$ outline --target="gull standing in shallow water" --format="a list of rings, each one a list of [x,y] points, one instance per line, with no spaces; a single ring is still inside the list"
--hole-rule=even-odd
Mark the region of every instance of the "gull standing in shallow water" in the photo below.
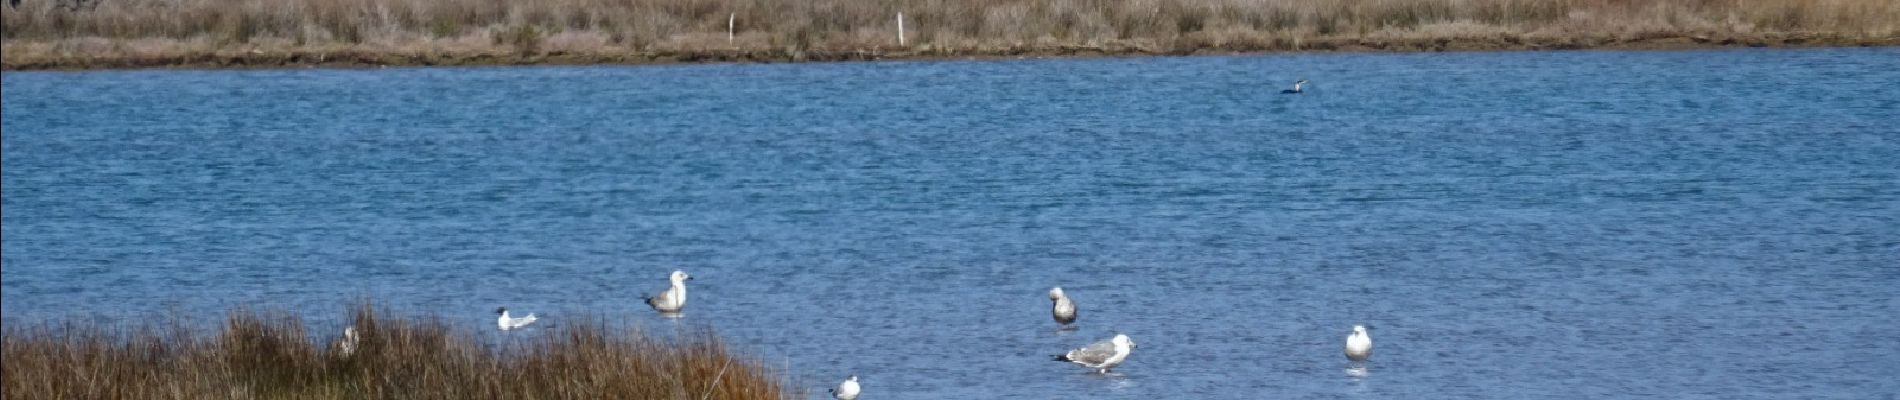
[[[686,303],[687,295],[684,281],[694,279],[683,271],[676,270],[670,274],[670,286],[666,291],[645,298],[645,302],[655,310],[664,313],[678,313]]]
[[[1372,347],[1372,343],[1365,326],[1361,325],[1354,325],[1352,334],[1347,337],[1344,349],[1345,356],[1352,361],[1365,361],[1369,358]]]
[[[844,381],[839,384],[836,389],[830,389],[835,399],[842,400],[856,400],[860,392],[860,388],[857,375],[851,375]]]
[[[1069,351],[1065,354],[1054,356],[1054,360],[1070,362],[1081,365],[1105,374],[1111,369],[1123,362],[1137,344],[1124,334],[1118,334],[1112,338],[1097,342],[1087,346]]]
[[[538,319],[536,315],[531,313],[526,316],[518,318],[512,318],[505,307],[500,307],[495,311],[499,316],[497,320],[498,327],[504,331],[522,327],[530,324],[534,322]]]
[[[1055,287],[1049,290],[1049,296],[1053,303],[1052,310],[1053,318],[1059,323],[1065,326],[1074,322],[1077,317],[1077,311],[1073,302],[1068,298],[1060,287]]]
[[[1303,84],[1307,83],[1308,81],[1304,79],[1299,79],[1301,80],[1296,81],[1292,89],[1281,90],[1281,94],[1299,94],[1303,93]]]

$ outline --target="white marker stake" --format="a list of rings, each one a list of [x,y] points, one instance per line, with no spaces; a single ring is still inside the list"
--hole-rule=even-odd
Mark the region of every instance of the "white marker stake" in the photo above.
[[[898,11],[897,16],[898,38],[900,46],[905,46],[904,21],[903,14]]]
[[[730,46],[734,40],[734,31],[736,19],[736,13],[732,13],[729,15],[728,28],[728,42]]]

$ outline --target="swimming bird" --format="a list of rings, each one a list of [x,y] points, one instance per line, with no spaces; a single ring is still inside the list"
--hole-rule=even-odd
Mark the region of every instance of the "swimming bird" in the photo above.
[[[1303,93],[1302,85],[1308,82],[1308,81],[1304,79],[1300,79],[1294,83],[1293,89],[1288,89],[1280,91],[1283,94],[1299,94]]]
[[[1123,362],[1137,344],[1124,334],[1118,334],[1112,338],[1097,342],[1082,348],[1075,349],[1061,355],[1054,356],[1054,360],[1072,362],[1105,374],[1111,369]]]
[[[518,318],[511,318],[508,310],[504,307],[500,307],[495,311],[499,316],[497,320],[498,327],[504,331],[522,327],[530,324],[534,322],[538,319],[536,315],[531,313],[526,316]]]
[[[860,388],[857,375],[851,375],[844,381],[839,384],[838,387],[830,391],[837,400],[856,400],[860,392]]]
[[[686,303],[687,295],[684,281],[694,279],[683,271],[676,270],[670,274],[670,286],[667,290],[645,298],[645,302],[655,310],[664,313],[672,313],[679,312]]]
[[[1369,358],[1372,347],[1372,343],[1365,326],[1356,324],[1353,328],[1353,333],[1346,338],[1346,342],[1344,350],[1345,356],[1352,361],[1365,361]]]
[[[1066,325],[1073,323],[1077,319],[1076,308],[1073,302],[1068,298],[1060,287],[1055,287],[1049,290],[1049,296],[1053,303],[1052,308],[1052,316],[1059,324]]]

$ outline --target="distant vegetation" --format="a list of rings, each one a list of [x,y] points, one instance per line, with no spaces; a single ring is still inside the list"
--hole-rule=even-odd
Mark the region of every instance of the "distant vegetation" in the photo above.
[[[303,324],[294,318],[241,311],[230,314],[221,331],[206,335],[178,326],[117,327],[78,323],[46,324],[22,329],[16,322],[6,326],[0,352],[4,375],[0,382],[5,399],[456,399],[707,399],[776,400],[794,398],[783,387],[777,372],[751,358],[735,355],[710,332],[673,340],[610,330],[597,323],[566,321],[559,327],[505,333],[523,337],[519,343],[490,348],[474,337],[475,327],[448,326],[438,319],[395,319],[383,317],[365,307],[352,318],[360,337],[353,351],[343,351],[340,344],[314,342]]]
[[[1888,0],[513,0],[11,0],[19,4],[3,10],[7,68],[85,67],[88,61],[112,65],[397,64],[547,62],[635,62],[711,60],[840,59],[883,57],[1097,54],[1177,54],[1201,51],[1318,50],[1422,50],[1704,46],[1715,45],[1893,45],[1900,41],[1900,1]],[[898,45],[896,13],[906,15],[906,45]],[[735,36],[728,42],[728,19],[734,22]]]

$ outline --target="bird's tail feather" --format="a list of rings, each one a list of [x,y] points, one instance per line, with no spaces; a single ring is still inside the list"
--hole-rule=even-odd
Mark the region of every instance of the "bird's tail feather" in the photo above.
[[[1065,353],[1060,355],[1053,355],[1052,360],[1055,361],[1062,361],[1066,362],[1069,361],[1073,361]]]

